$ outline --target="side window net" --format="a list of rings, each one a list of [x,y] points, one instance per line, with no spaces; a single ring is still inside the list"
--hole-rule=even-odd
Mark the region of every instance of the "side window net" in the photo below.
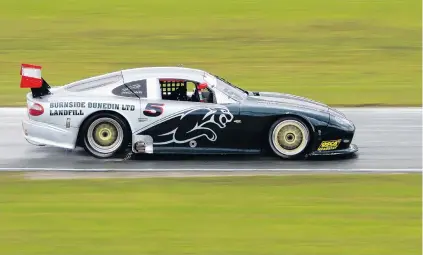
[[[164,99],[168,99],[172,100],[175,91],[179,91],[186,94],[187,88],[187,83],[189,83],[185,80],[175,79],[161,79],[159,80],[162,93],[162,98]]]

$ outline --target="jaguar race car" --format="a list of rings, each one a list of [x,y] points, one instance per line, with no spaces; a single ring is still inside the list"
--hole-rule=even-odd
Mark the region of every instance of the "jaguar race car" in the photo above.
[[[32,144],[54,146],[69,149],[82,147],[91,155],[98,158],[117,157],[125,153],[204,154],[258,154],[266,151],[274,154],[283,159],[298,159],[313,155],[353,154],[359,148],[351,143],[355,132],[355,126],[344,114],[321,103],[302,97],[280,93],[247,91],[218,76],[202,70],[180,67],[148,67],[122,70],[84,79],[61,86],[54,87],[49,85],[41,74],[41,66],[22,63],[20,87],[32,89],[27,95],[27,113],[22,123],[24,138]]]

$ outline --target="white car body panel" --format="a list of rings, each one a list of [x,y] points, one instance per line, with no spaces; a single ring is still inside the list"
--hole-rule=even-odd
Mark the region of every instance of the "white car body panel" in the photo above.
[[[216,78],[206,72],[201,70],[179,67],[153,67],[149,68],[138,68],[119,71],[93,77],[70,83],[63,86],[50,88],[51,94],[40,98],[33,98],[31,93],[27,94],[28,109],[34,103],[42,104],[45,113],[39,116],[27,115],[22,124],[25,137],[29,142],[39,145],[47,145],[70,149],[74,149],[77,145],[78,133],[83,122],[93,113],[106,110],[120,114],[129,124],[133,137],[132,142],[133,146],[137,141],[142,141],[146,144],[145,153],[154,153],[152,137],[137,135],[136,134],[146,128],[169,116],[175,116],[181,111],[197,108],[225,108],[227,104],[235,105],[239,103],[231,94],[220,90],[217,85]],[[201,83],[207,82],[215,97],[216,103],[192,102],[186,102],[167,100],[162,100],[159,79],[185,79]],[[146,85],[146,90],[139,93],[147,93],[147,97],[137,98],[125,87],[120,86],[145,79]],[[154,118],[143,115],[143,111],[149,103],[165,103],[165,109],[160,118]],[[120,88],[122,93],[117,95],[111,91]],[[132,89],[137,90],[137,83]]]

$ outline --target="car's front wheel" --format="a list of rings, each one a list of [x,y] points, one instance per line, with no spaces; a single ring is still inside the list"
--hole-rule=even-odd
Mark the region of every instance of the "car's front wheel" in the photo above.
[[[271,127],[269,131],[269,143],[271,148],[276,155],[284,159],[294,159],[299,158],[303,156],[308,145],[310,140],[310,133],[309,129],[305,123],[299,119],[294,117],[285,117],[275,122]]]
[[[130,134],[128,133],[129,128],[124,120],[117,116],[112,114],[98,114],[90,117],[84,124],[82,128],[83,136],[83,146],[86,151],[93,156],[99,158],[111,158],[122,152],[128,146]]]

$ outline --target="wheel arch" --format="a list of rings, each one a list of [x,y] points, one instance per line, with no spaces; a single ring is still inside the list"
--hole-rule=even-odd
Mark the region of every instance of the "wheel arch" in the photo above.
[[[113,115],[120,118],[123,122],[124,121],[128,128],[131,135],[130,137],[132,141],[132,129],[130,124],[126,117],[119,113],[119,112],[108,110],[99,110],[101,111],[96,111],[86,116],[81,123],[78,129],[78,132],[76,142],[76,146],[82,146],[82,141],[83,135],[81,131],[86,122],[93,116],[95,115],[108,114]]]

